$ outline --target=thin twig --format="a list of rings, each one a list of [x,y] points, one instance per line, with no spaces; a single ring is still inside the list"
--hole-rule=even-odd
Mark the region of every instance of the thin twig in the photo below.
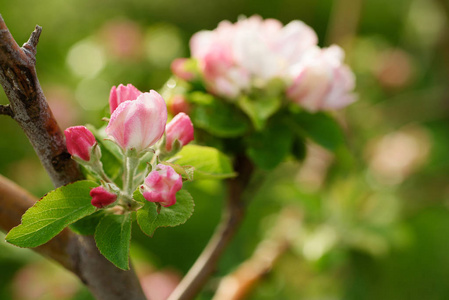
[[[242,195],[250,180],[253,172],[253,164],[244,156],[237,159],[235,165],[235,169],[239,174],[239,176],[228,181],[228,196],[226,206],[223,212],[221,221],[207,245],[187,274],[167,300],[189,300],[194,298],[201,290],[216,269],[219,259],[234,236],[238,229],[244,217],[246,209],[246,204],[242,198]]]
[[[245,299],[257,285],[272,269],[281,256],[290,248],[293,240],[297,237],[300,226],[301,215],[293,208],[287,207],[279,214],[277,222],[267,236],[256,248],[252,257],[243,263],[233,272],[223,278],[220,282],[216,293],[213,300],[238,300]]]
[[[58,187],[82,178],[78,166],[71,158],[66,148],[64,137],[47,103],[36,74],[35,65],[36,48],[42,28],[37,26],[24,47],[20,48],[9,31],[3,19],[0,14],[0,82],[10,102],[10,108],[14,114],[14,118],[24,131],[55,186]],[[63,243],[51,242],[55,247],[47,247],[48,251],[47,255],[62,263],[65,267],[74,272],[89,289],[98,300],[142,300],[146,299],[134,270],[124,271],[117,268],[100,254],[92,237],[80,236],[72,233]],[[2,213],[8,215],[10,207],[6,204],[8,198],[0,197],[0,209]],[[14,217],[15,225],[20,224],[20,216],[17,212],[22,210],[16,210]],[[0,223],[1,228],[6,231],[11,228]],[[63,258],[57,258],[60,253]]]
[[[0,105],[0,115],[7,115],[11,117],[14,117],[14,114],[11,109],[10,105]]]

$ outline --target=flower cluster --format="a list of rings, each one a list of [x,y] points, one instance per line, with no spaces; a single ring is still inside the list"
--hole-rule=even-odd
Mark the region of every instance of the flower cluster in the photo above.
[[[164,99],[154,90],[143,93],[129,83],[127,86],[121,85],[112,87],[109,100],[111,117],[105,131],[109,140],[118,145],[123,156],[123,187],[119,188],[105,173],[101,161],[101,151],[92,132],[84,126],[77,126],[66,129],[65,133],[68,151],[76,161],[83,165],[99,178],[102,185],[91,190],[92,205],[101,208],[116,204],[126,207],[132,207],[132,194],[137,187],[135,183],[137,176],[136,171],[143,158],[150,155],[152,159],[150,164],[151,172],[147,174],[141,187],[143,197],[150,202],[156,202],[165,207],[170,206],[176,203],[176,193],[182,188],[182,177],[170,166],[158,163],[165,158],[173,155],[183,146],[193,140],[193,126],[188,116],[183,113],[177,114],[167,125],[167,109]]]
[[[292,21],[284,27],[278,20],[270,19],[263,20],[260,16],[253,16],[234,23],[223,21],[213,31],[201,31],[195,34],[190,41],[191,55],[197,64],[199,76],[204,82],[208,90],[212,93],[230,100],[236,100],[241,95],[250,93],[253,88],[259,89],[267,87],[274,80],[281,80],[285,86],[284,92],[287,98],[307,110],[312,112],[343,107],[356,100],[351,92],[356,84],[352,71],[343,62],[344,54],[341,48],[336,45],[322,49],[317,46],[317,35],[311,28],[301,21]],[[189,72],[187,65],[189,61],[184,58],[173,61],[172,68],[173,73],[184,80],[190,81],[195,79],[195,72]]]

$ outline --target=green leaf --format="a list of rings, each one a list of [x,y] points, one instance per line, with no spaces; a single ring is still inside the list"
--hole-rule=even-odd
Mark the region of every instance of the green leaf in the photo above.
[[[132,225],[130,212],[122,215],[109,214],[102,218],[95,231],[95,238],[96,244],[101,254],[119,268],[125,270],[129,270],[129,253],[131,234],[131,229]]]
[[[70,225],[69,224],[70,229],[79,234],[84,235],[94,235],[95,233],[96,228],[98,224],[104,216],[104,210],[99,210],[94,213],[81,219]]]
[[[298,135],[308,137],[318,144],[332,151],[336,151],[339,147],[344,145],[345,141],[344,135],[339,124],[335,120],[333,117],[325,113],[317,113],[313,114],[303,111],[296,113],[293,116],[291,124],[294,130]]]
[[[194,180],[205,179],[223,179],[237,176],[233,169],[231,161],[227,156],[215,148],[195,145],[188,145],[183,147],[181,151],[176,155],[180,157],[175,163],[184,166],[194,166]]]
[[[166,162],[161,162],[162,164],[170,166],[180,175],[181,175],[183,179],[190,181],[193,181],[194,177],[194,170],[195,168],[191,166],[182,166],[178,164],[174,164],[169,162],[164,161]]]
[[[274,120],[262,131],[253,133],[252,135],[248,137],[246,141],[247,147],[247,154],[259,168],[270,170],[274,168],[285,159],[286,156],[291,152],[293,140],[293,135],[289,127],[278,119],[279,120]]]
[[[194,103],[196,103],[190,115],[195,126],[204,130],[214,135],[221,137],[236,137],[241,136],[249,130],[250,126],[247,118],[235,105],[226,102],[222,100],[216,99],[211,95],[199,92],[195,92],[189,95],[189,100]]]
[[[22,223],[10,231],[6,237],[6,241],[17,246],[30,248],[39,246],[47,242],[70,224],[78,220],[95,212],[96,208],[91,205],[91,198],[89,193],[92,188],[99,185],[91,181],[79,181],[72,184],[67,185],[50,192],[29,209],[25,213],[22,217]]]
[[[251,99],[247,97],[242,97],[238,102],[239,107],[246,113],[252,122],[255,129],[258,131],[262,130],[265,126],[267,119],[275,113],[281,106],[282,102],[279,97],[263,97],[255,99]]]
[[[146,234],[152,237],[156,229],[160,227],[174,227],[185,223],[190,218],[193,213],[194,207],[194,203],[191,195],[185,190],[181,189],[176,195],[177,203],[169,207],[162,207],[159,214],[157,212],[157,205],[154,203],[146,201],[138,189],[134,193],[134,200],[144,203],[144,207],[143,207],[137,211],[137,221],[142,231]]]

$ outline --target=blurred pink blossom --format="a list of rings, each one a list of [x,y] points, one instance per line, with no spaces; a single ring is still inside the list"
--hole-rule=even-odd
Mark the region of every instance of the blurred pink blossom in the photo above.
[[[343,64],[344,52],[340,47],[334,45],[328,48],[322,49],[316,47],[308,51],[301,62],[294,66],[291,71],[294,80],[287,90],[287,96],[296,103],[305,109],[311,112],[315,112],[320,110],[335,109],[341,108],[357,100],[355,96],[351,91],[355,88],[355,77],[349,67]]]
[[[177,115],[177,114],[182,112],[188,114],[189,114],[190,110],[190,105],[187,101],[185,97],[182,95],[175,95],[169,100],[168,104],[168,108],[171,114],[173,115]]]
[[[306,51],[317,43],[317,37],[314,31],[302,22],[295,20],[283,27],[279,21],[272,19],[263,20],[260,16],[252,16],[252,17],[240,20],[233,24],[227,21],[222,21],[214,31],[201,31],[194,35],[190,42],[192,57],[196,58],[207,85],[211,92],[229,98],[235,98],[241,93],[249,90],[253,85],[258,86],[266,84],[270,80],[276,78],[284,78],[289,75],[288,70],[291,65],[299,62]]]
[[[191,80],[196,76],[193,73],[186,70],[186,64],[189,60],[186,58],[176,58],[171,64],[171,72],[180,78],[183,79],[187,81]]]

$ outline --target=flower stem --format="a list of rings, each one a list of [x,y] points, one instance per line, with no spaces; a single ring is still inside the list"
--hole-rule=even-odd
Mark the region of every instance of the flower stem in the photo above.
[[[139,158],[135,156],[129,155],[125,155],[124,164],[124,181],[123,192],[130,198],[128,199],[132,199],[132,195],[135,189],[133,182],[137,167],[139,163]]]

